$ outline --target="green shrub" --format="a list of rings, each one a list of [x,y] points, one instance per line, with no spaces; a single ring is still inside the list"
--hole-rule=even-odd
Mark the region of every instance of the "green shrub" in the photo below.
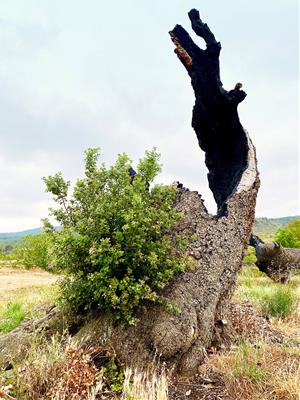
[[[0,260],[3,261],[8,261],[13,260],[13,247],[14,246],[6,244],[8,245],[0,245]]]
[[[294,220],[285,226],[285,227],[278,229],[275,235],[275,241],[279,243],[283,246],[293,248],[300,248],[300,220]]]
[[[297,302],[297,297],[293,291],[290,287],[277,286],[274,290],[264,294],[264,295],[260,301],[263,313],[269,316],[283,318],[287,317],[291,313],[295,307]]]
[[[50,234],[42,233],[35,235],[27,235],[22,238],[19,243],[15,246],[14,253],[15,258],[23,265],[27,268],[31,268],[38,267],[46,270],[50,268],[49,263],[48,251],[50,242]]]
[[[64,180],[61,173],[44,178],[47,190],[52,193],[59,208],[51,211],[51,215],[55,217],[62,229],[58,232],[53,232],[53,242],[51,253],[53,265],[67,272],[67,276],[62,285],[63,299],[73,310],[86,310],[92,307],[97,307],[111,312],[116,320],[122,320],[134,325],[136,313],[144,300],[165,304],[159,293],[165,286],[175,274],[186,269],[190,261],[179,256],[178,250],[183,250],[186,242],[181,238],[171,239],[170,230],[182,216],[172,206],[176,193],[174,187],[157,185],[150,187],[156,175],[160,172],[159,157],[155,149],[146,153],[137,166],[137,173],[134,177],[130,176],[131,160],[124,154],[119,156],[114,166],[106,168],[104,164],[99,166],[99,149],[87,149],[85,161],[85,176],[75,184],[72,197],[68,198],[69,182]]]

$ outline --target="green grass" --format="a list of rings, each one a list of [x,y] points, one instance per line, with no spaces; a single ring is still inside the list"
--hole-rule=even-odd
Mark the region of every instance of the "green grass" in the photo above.
[[[252,251],[248,252],[244,261],[244,266],[238,277],[238,286],[235,295],[235,301],[247,301],[253,303],[258,306],[263,314],[270,317],[275,317],[284,319],[291,315],[296,308],[299,301],[300,295],[299,297],[298,279],[297,275],[293,276],[290,282],[286,284],[276,283],[274,282],[257,268],[254,263]]]
[[[287,286],[288,287],[279,287],[281,286],[275,288],[272,292],[265,294],[261,300],[261,307],[264,314],[270,316],[274,317],[285,318],[290,315],[295,308],[297,303],[297,298],[292,288]]]
[[[1,333],[5,333],[9,332],[19,326],[21,322],[22,322],[26,315],[26,313],[21,304],[17,302],[16,302],[9,304],[5,310],[0,315],[0,331]]]
[[[260,361],[261,357],[259,348],[254,348],[249,342],[245,341],[238,346],[236,353],[236,363],[233,367],[233,374],[236,378],[243,379],[247,379],[253,382],[257,382],[263,379],[267,374],[265,370],[260,367]]]
[[[15,291],[6,299],[0,302],[0,334],[10,332],[21,324],[25,317],[33,318],[40,317],[44,314],[43,308],[55,304],[58,296],[58,287],[54,285],[48,285],[50,286],[36,287],[28,287],[19,289]]]

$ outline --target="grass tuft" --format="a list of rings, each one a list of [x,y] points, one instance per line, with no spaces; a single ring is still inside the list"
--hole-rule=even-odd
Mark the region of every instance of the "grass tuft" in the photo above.
[[[23,308],[21,304],[17,302],[12,303],[8,304],[7,308],[0,314],[0,331],[1,333],[5,333],[9,332],[19,326],[21,322],[22,322],[26,315],[26,313]]]
[[[259,307],[261,311],[265,316],[286,319],[292,317],[293,313],[297,312],[297,306],[299,298],[297,281],[297,276],[293,277],[290,283],[282,285],[281,283],[276,283],[259,271],[257,267],[253,266],[248,266],[243,268],[238,278],[238,286],[235,295],[235,302],[245,301],[250,302]]]
[[[292,287],[286,286],[279,286],[269,293],[265,293],[261,300],[261,306],[262,312],[266,315],[273,317],[283,318],[283,319],[289,316],[295,308],[297,303],[297,298],[293,291]]]
[[[261,357],[259,348],[254,348],[248,341],[243,341],[237,349],[235,363],[233,363],[232,368],[233,374],[236,378],[249,380],[253,382],[257,382],[261,380],[266,376],[267,372],[260,367],[260,359]]]
[[[123,391],[122,395],[121,400],[168,400],[168,382],[166,374],[164,370],[159,372],[158,369],[148,371],[144,372],[127,368],[125,371],[125,377],[123,385]]]
[[[49,286],[20,288],[19,290],[12,291],[1,299],[0,300],[0,333],[7,333],[18,327],[24,319],[25,317],[34,318],[44,315],[44,309],[48,306],[55,304],[58,293],[58,287],[54,285]]]

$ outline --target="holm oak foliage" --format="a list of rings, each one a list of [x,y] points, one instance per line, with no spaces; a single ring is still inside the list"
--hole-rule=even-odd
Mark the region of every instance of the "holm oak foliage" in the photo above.
[[[76,182],[72,196],[69,197],[70,182],[66,181],[60,173],[44,178],[47,190],[52,193],[59,208],[50,211],[62,228],[58,231],[52,230],[52,262],[55,267],[66,271],[66,277],[62,283],[64,301],[75,311],[86,310],[96,307],[110,312],[116,320],[132,324],[137,322],[137,312],[145,301],[160,303],[168,309],[177,309],[172,305],[166,302],[159,293],[167,284],[175,274],[186,269],[189,265],[190,261],[180,255],[187,244],[186,238],[170,236],[171,229],[183,216],[173,208],[176,190],[173,186],[152,185],[154,179],[160,171],[159,155],[155,149],[146,152],[144,157],[138,162],[136,174],[132,174],[132,163],[126,154],[120,154],[114,165],[108,168],[99,163],[100,150],[92,148],[86,151],[84,177]],[[46,219],[46,229],[52,229]]]

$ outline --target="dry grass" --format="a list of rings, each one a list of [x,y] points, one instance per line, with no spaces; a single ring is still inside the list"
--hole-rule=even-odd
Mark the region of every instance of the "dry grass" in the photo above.
[[[0,311],[6,308],[9,304],[16,303],[20,303],[25,309],[32,310],[37,307],[44,306],[52,305],[58,297],[59,290],[58,286],[54,285],[43,285],[41,286],[34,286],[21,288],[5,293],[5,297],[1,297],[0,302]]]
[[[58,280],[57,276],[48,273],[44,271],[38,270],[29,271],[12,268],[0,268],[0,333],[8,332],[20,325],[24,318],[35,318],[43,315],[45,308],[54,304],[57,298],[59,292],[58,285],[53,284]]]
[[[111,400],[168,400],[168,380],[164,370],[154,367],[147,372],[142,372],[128,368],[124,372],[123,390],[116,392],[112,389],[114,382],[110,382],[110,377],[105,375],[108,370],[107,365],[98,369],[95,363],[99,354],[99,348],[88,348],[82,343],[76,342],[66,335],[62,337],[52,337],[51,342],[43,337],[36,337],[26,359],[13,371],[13,384],[8,384],[0,380],[0,398],[8,398],[22,400],[90,400],[102,399]],[[103,354],[101,353],[99,358],[103,358]]]
[[[274,284],[250,264],[239,277],[239,285],[234,298],[240,304],[245,300],[250,303],[250,307],[239,304],[241,311],[237,316],[241,343],[227,351],[211,355],[199,371],[198,381],[187,383],[180,392],[173,389],[173,383],[169,384],[166,372],[154,368],[145,373],[131,369],[124,370],[123,392],[112,391],[111,382],[104,376],[105,368],[95,366],[93,349],[87,349],[82,344],[73,342],[67,336],[61,339],[55,338],[50,342],[36,338],[28,357],[15,373],[15,379],[12,386],[4,387],[5,393],[15,399],[48,400],[92,400],[99,399],[142,400],[208,399],[253,400],[300,400],[300,349],[296,342],[300,343],[300,313],[299,304],[283,317],[270,317],[269,321],[258,315],[262,297],[276,289],[278,284]],[[2,305],[16,300],[28,307],[53,302],[53,287],[33,288],[27,287],[11,293]],[[295,275],[288,287],[296,298],[300,299],[300,275]],[[271,343],[276,336],[272,329],[282,332],[285,337],[283,343]]]
[[[238,278],[238,286],[234,299],[239,304],[246,300],[250,311],[252,303],[253,311],[252,315],[244,314],[239,322],[242,332],[240,344],[228,352],[213,355],[202,368],[203,372],[212,369],[222,374],[226,390],[229,394],[229,399],[240,400],[300,400],[300,309],[299,305],[300,295],[300,275],[294,275],[288,285],[283,285],[273,282],[256,268],[253,263],[243,269]],[[285,301],[287,297],[285,292],[292,297],[294,307],[288,308],[286,313],[272,315],[272,306]],[[259,322],[259,326],[262,330],[260,337],[251,337],[250,332],[255,319]],[[283,344],[271,342],[276,337],[276,331],[282,332]],[[261,314],[268,317],[268,321],[259,316],[255,317],[255,309],[260,310]],[[243,339],[250,337],[251,343]],[[237,307],[246,307],[241,304]],[[282,307],[286,304],[278,304]],[[250,327],[246,324],[250,322]]]
[[[156,368],[150,370],[146,372],[141,372],[137,370],[133,370],[128,367],[125,371],[125,377],[123,387],[122,400],[168,400],[168,379],[164,369],[160,371]]]
[[[0,270],[0,303],[2,304],[8,301],[12,298],[17,296],[23,292],[21,291],[26,291],[30,292],[32,288],[47,288],[58,280],[58,276],[48,273],[48,272],[36,269],[34,270],[25,270],[23,269],[2,267]]]
[[[26,399],[37,400],[94,400],[97,394],[102,388],[102,374],[95,366],[92,359],[92,350],[87,351],[82,345],[72,341],[67,337],[59,338],[53,337],[50,342],[40,339],[33,345],[28,357],[19,370],[18,381],[18,386],[19,394]]]
[[[236,349],[226,354],[213,356],[208,361],[204,368],[213,367],[222,373],[226,387],[232,399],[249,400],[299,400],[300,392],[300,349],[293,347],[274,345],[261,342],[255,346],[245,342]]]

